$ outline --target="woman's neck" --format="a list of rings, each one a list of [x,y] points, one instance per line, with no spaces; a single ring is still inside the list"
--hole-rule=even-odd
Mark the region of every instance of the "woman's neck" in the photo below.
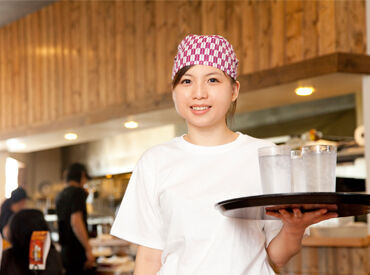
[[[227,128],[211,129],[192,129],[190,128],[188,132],[184,137],[185,140],[191,143],[196,145],[207,146],[214,146],[221,145],[229,143],[233,141],[238,137],[238,133],[231,131],[229,128],[225,127]]]

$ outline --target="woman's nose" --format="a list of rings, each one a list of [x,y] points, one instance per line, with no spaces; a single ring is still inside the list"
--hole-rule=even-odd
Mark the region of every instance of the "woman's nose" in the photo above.
[[[208,94],[207,89],[202,83],[198,83],[200,84],[194,85],[193,94],[193,99],[202,99],[207,98]]]

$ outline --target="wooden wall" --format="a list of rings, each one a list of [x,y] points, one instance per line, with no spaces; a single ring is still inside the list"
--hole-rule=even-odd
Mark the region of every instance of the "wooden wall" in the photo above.
[[[77,123],[86,124],[133,113],[148,111],[154,108],[168,107],[171,103],[169,87],[172,63],[177,45],[185,35],[190,33],[223,35],[233,44],[240,62],[240,74],[246,74],[336,52],[365,53],[365,1],[325,1],[281,1],[277,0],[261,1],[117,1],[60,1],[0,29],[0,139],[29,133],[51,129],[58,123],[66,127]]]

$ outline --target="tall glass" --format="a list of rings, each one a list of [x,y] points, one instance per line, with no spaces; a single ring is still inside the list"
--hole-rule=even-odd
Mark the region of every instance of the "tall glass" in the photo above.
[[[264,194],[279,193],[288,193],[292,191],[291,184],[291,172],[290,147],[285,145],[278,146],[272,146],[259,148],[258,152],[259,156],[259,162],[261,178],[262,190]]]
[[[292,182],[292,186],[293,192],[307,192],[307,188],[305,178],[305,172],[302,154],[302,150],[292,150],[291,152],[291,156]]]
[[[305,170],[305,179],[308,192],[335,192],[336,180],[335,169],[336,171],[336,163],[337,151],[335,146],[329,145],[313,145],[311,146],[304,146],[302,149],[303,163]]]

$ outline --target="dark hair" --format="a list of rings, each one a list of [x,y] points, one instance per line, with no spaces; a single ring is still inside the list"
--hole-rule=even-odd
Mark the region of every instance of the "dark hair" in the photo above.
[[[16,213],[11,217],[9,222],[10,240],[12,248],[17,256],[18,254],[17,260],[20,265],[28,265],[29,245],[31,237],[33,231],[49,231],[48,226],[41,211],[36,209],[24,209]]]
[[[19,187],[17,188],[11,192],[11,196],[10,199],[12,203],[16,203],[24,199],[27,199],[28,197],[26,191],[21,187]]]
[[[86,178],[90,178],[87,172],[87,170],[85,166],[83,164],[79,163],[74,163],[70,165],[67,171],[67,174],[66,178],[67,182],[72,181],[81,182],[81,180],[83,173],[85,174]]]
[[[190,68],[194,66],[195,65],[188,65],[190,66],[185,66],[178,71],[175,75],[172,82],[172,89],[174,89],[179,83],[182,77]],[[232,120],[236,110],[237,100],[236,100],[231,103],[228,111],[226,115],[226,121],[227,125],[231,124]],[[224,72],[223,72],[229,79],[232,85],[234,85],[236,84],[236,80],[234,79]]]

